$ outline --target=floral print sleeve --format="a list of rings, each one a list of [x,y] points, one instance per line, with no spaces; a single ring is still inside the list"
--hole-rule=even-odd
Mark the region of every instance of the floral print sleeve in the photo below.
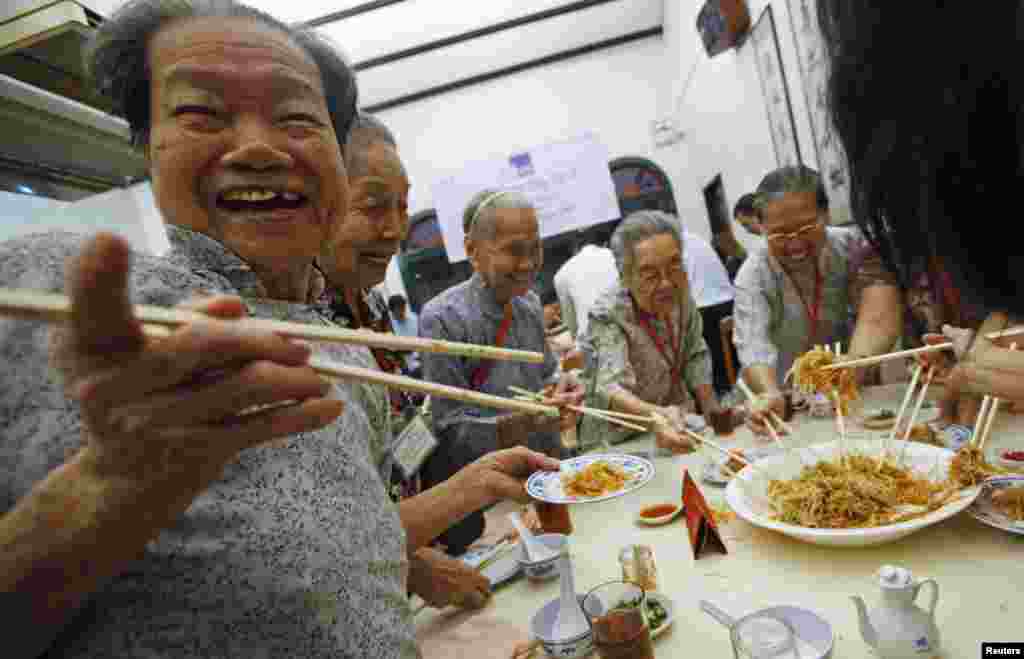
[[[636,386],[636,378],[629,359],[626,335],[617,324],[609,320],[592,316],[588,330],[589,349],[593,351],[591,368],[587,374],[586,383],[592,394],[592,404],[601,409],[608,409],[610,405],[609,394],[617,389],[633,390]]]

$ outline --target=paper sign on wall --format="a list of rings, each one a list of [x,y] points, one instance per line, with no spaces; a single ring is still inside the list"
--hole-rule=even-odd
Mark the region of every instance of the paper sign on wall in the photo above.
[[[542,238],[616,219],[619,215],[618,203],[609,168],[610,152],[590,133],[575,139],[549,144],[499,158],[469,164],[460,172],[444,178],[433,185],[433,198],[449,262],[457,262],[466,259],[462,221],[465,208],[474,195],[485,189],[520,191],[527,197],[537,210]]]

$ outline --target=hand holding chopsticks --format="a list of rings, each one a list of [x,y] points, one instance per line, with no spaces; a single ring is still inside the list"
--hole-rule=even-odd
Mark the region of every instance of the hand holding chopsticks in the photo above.
[[[402,351],[439,353],[473,358],[543,363],[544,357],[542,353],[382,333],[254,318],[246,318],[238,321],[248,328],[270,331],[282,337],[317,341],[342,343]],[[67,296],[20,289],[0,288],[0,315],[45,321],[53,323],[69,321],[71,315],[71,302]],[[147,324],[175,328],[204,318],[203,314],[179,308],[167,308],[136,304],[132,309],[135,318]]]
[[[645,423],[651,423],[651,418],[617,412],[610,410],[604,410],[568,404],[567,409],[580,414],[599,418],[611,424],[640,432],[648,432],[648,427],[629,422],[629,420],[639,421]],[[510,386],[509,390],[518,395],[515,400],[540,402],[545,399],[542,393],[529,391],[520,387]]]
[[[380,333],[254,318],[242,318],[234,320],[241,328],[271,332],[283,337],[317,341],[336,342],[407,351],[432,352],[486,359],[543,362],[543,355],[539,353]],[[439,397],[455,399],[482,406],[513,411],[558,416],[556,408],[481,393],[374,370],[335,363],[321,358],[311,358],[308,363],[318,372],[333,378],[366,382]],[[71,300],[67,296],[33,291],[0,288],[0,315],[58,323],[71,322],[73,313]],[[133,317],[143,322],[143,331],[147,336],[165,338],[176,328],[198,320],[209,320],[211,316],[189,309],[134,305],[130,310]]]
[[[780,435],[785,433],[794,434],[792,427],[781,419],[771,408],[767,408],[764,412],[764,417],[762,421],[775,442],[781,444]],[[764,397],[756,394],[751,390],[742,377],[737,379],[736,384],[751,403],[753,405],[759,405],[764,403]]]

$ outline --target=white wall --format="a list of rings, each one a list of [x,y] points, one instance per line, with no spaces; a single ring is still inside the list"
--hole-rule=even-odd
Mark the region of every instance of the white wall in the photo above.
[[[686,134],[684,165],[679,171],[671,172],[680,213],[685,222],[696,224],[698,219],[704,234],[708,232],[702,189],[719,172],[731,207],[742,194],[754,189],[764,175],[777,166],[762,93],[751,46],[747,44],[709,59],[700,45],[694,22],[703,0],[666,0],[666,23],[669,47],[675,50],[667,58],[676,63],[678,75],[673,81],[673,95],[680,99],[677,119]],[[766,6],[772,4],[803,160],[811,167],[817,166],[790,23],[788,4],[785,0],[747,0],[753,24]],[[735,223],[733,233],[750,248],[763,242]],[[696,63],[696,70],[685,96],[680,96],[687,75]]]
[[[720,173],[730,207],[741,194],[753,190],[763,175],[777,167],[758,76],[750,45],[708,59],[703,50],[694,22],[703,0],[665,0],[665,36],[644,40],[543,67],[382,112],[379,116],[394,130],[413,185],[410,207],[412,212],[432,207],[430,184],[446,172],[458,170],[463,163],[509,153],[591,130],[609,147],[612,156],[636,155],[650,158],[666,170],[672,181],[681,218],[688,228],[707,237],[710,231],[702,188]],[[771,1],[804,162],[817,167],[799,74],[787,0]],[[686,136],[682,142],[658,149],[651,142],[650,121],[673,116]],[[737,224],[734,233],[750,248],[762,242]],[[391,290],[402,290],[396,262],[392,264],[386,286]],[[747,0],[754,22],[770,0]],[[683,94],[691,70],[694,76]]]
[[[157,254],[164,254],[170,247],[148,183],[144,183],[122,189],[117,189],[70,203],[32,196],[0,192],[0,241],[28,234],[56,230],[63,230],[91,234],[102,230],[111,231],[122,236],[136,249]]]

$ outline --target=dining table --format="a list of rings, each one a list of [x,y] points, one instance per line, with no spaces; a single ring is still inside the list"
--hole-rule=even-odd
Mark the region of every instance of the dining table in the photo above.
[[[877,574],[883,564],[908,568],[915,577],[937,580],[939,596],[934,618],[941,637],[941,657],[948,659],[980,658],[982,642],[1024,641],[1024,537],[984,525],[965,512],[887,544],[859,547],[831,547],[808,544],[729,516],[723,487],[704,482],[702,476],[719,458],[709,446],[683,455],[657,455],[652,435],[643,435],[610,449],[618,453],[651,453],[656,474],[643,488],[609,500],[569,505],[574,530],[569,542],[577,589],[581,594],[605,582],[623,578],[617,555],[625,545],[640,544],[653,548],[659,592],[673,602],[673,625],[653,642],[656,658],[732,658],[728,629],[700,609],[701,599],[710,601],[735,618],[769,606],[786,605],[810,609],[829,623],[834,631],[833,658],[854,659],[873,656],[860,631],[853,595],[862,595],[870,610],[881,597]],[[683,515],[664,526],[647,526],[637,522],[641,508],[659,503],[680,503],[684,471],[689,473],[712,508],[725,513],[717,525],[727,553],[707,552],[695,560]],[[559,596],[559,581],[533,583],[521,578],[496,589],[484,614],[528,633],[530,618],[546,603]],[[787,445],[799,447],[835,441],[839,434],[836,418],[813,418],[799,411],[790,423],[795,433],[780,438]],[[985,450],[991,461],[1003,450],[1024,447],[1024,417],[1002,411],[995,420]],[[864,410],[899,409],[907,384],[872,387],[861,392]],[[729,436],[710,436],[727,449],[767,447],[773,440],[756,436],[744,426]],[[429,608],[416,616],[417,627],[425,630],[456,613]],[[865,438],[885,438],[889,431],[868,430],[846,418],[846,432]],[[943,391],[934,385],[919,419],[926,420],[939,414],[934,401]],[[489,512],[488,519],[496,519],[518,506],[506,502]]]

